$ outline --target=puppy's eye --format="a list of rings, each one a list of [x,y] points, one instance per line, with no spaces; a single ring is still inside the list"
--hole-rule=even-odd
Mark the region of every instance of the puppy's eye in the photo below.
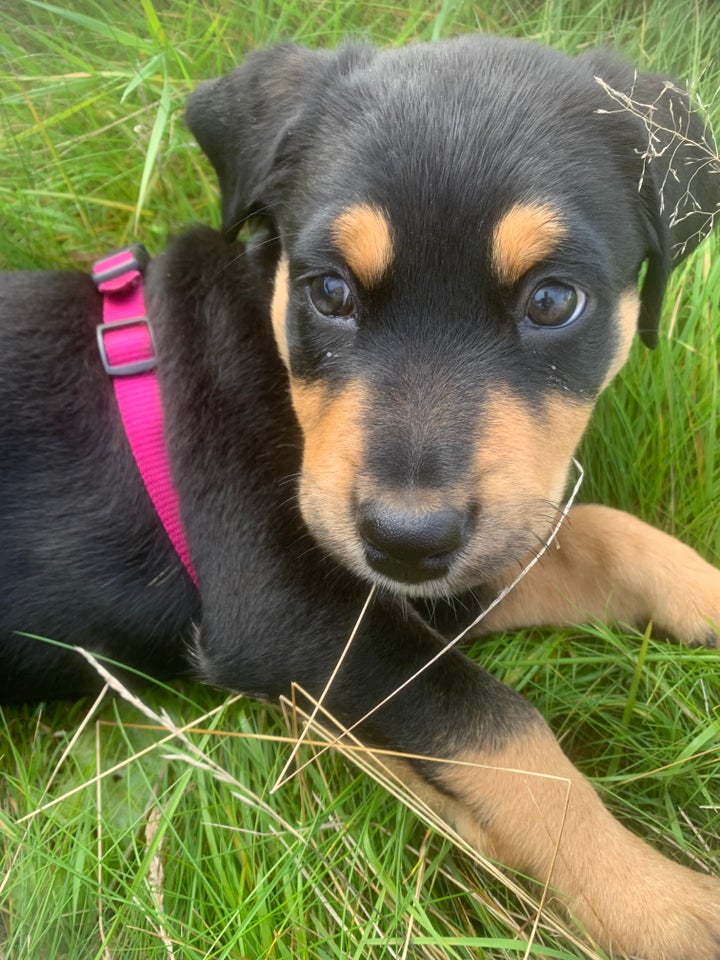
[[[309,294],[315,309],[321,314],[328,317],[349,318],[356,312],[355,301],[348,285],[341,277],[332,274],[313,277],[309,283]]]
[[[582,314],[588,298],[581,290],[559,281],[546,281],[536,287],[530,297],[527,307],[526,317],[535,325],[557,327],[569,324]]]

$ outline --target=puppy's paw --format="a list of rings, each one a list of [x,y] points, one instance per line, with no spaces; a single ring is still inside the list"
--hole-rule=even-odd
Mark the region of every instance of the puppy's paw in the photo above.
[[[672,541],[672,549],[669,556],[656,561],[655,575],[649,585],[648,596],[650,603],[648,617],[654,624],[689,646],[720,650],[720,571],[705,561],[694,551],[678,541]],[[657,576],[658,566],[663,576]]]
[[[589,933],[609,950],[611,956],[636,960],[720,960],[720,880],[694,872],[669,861],[645,847],[639,850],[639,860],[634,854],[629,860],[619,861],[620,875],[616,877],[611,901],[604,904],[602,920],[596,916],[592,906],[586,903],[576,914]],[[629,876],[621,876],[628,867],[630,872]],[[582,916],[589,907],[590,914]]]
[[[700,640],[688,640],[687,645],[692,648],[703,648],[716,650],[720,649],[720,632],[713,628],[708,628]]]

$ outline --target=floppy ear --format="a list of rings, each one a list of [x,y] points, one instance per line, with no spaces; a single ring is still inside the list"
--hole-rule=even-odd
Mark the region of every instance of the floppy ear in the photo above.
[[[704,238],[720,220],[720,162],[714,138],[685,90],[661,76],[636,73],[603,51],[594,51],[579,58],[591,69],[606,98],[607,106],[597,112],[609,114],[618,125],[612,139],[633,153],[639,194],[646,237],[646,270],[641,289],[640,337],[648,347],[656,346],[663,297],[669,274]]]
[[[302,147],[303,118],[309,106],[332,77],[348,71],[365,48],[348,46],[338,51],[312,51],[291,43],[250,54],[241,66],[225,77],[204,83],[190,96],[186,110],[186,123],[217,171],[221,191],[223,233],[231,241],[247,218],[258,217],[271,222],[292,166],[292,159]]]

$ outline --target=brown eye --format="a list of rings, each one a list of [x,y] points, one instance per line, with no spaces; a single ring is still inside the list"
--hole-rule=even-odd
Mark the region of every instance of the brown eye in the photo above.
[[[330,317],[349,318],[355,313],[356,309],[354,298],[347,283],[339,276],[331,274],[311,278],[309,285],[309,294],[315,309],[324,316]]]
[[[546,281],[535,288],[528,302],[526,317],[535,325],[557,327],[570,323],[582,314],[587,301],[586,294],[574,287],[558,281]]]

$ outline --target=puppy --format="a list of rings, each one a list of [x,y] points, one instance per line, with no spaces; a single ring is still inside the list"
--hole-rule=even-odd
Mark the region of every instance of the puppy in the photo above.
[[[89,277],[78,274],[11,274],[1,282],[0,375],[3,540],[0,617],[4,699],[80,694],[97,682],[72,651],[33,640],[28,634],[76,644],[159,677],[190,670],[212,684],[275,699],[295,682],[318,697],[338,659],[372,583],[376,593],[324,704],[371,743],[409,754],[403,775],[480,851],[552,885],[587,934],[615,955],[657,960],[720,959],[720,882],[665,860],[613,819],[529,703],[453,648],[438,656],[448,636],[467,626],[552,536],[564,500],[574,453],[599,394],[624,364],[636,329],[653,346],[667,276],[712,227],[719,203],[720,172],[686,94],[657,77],[637,74],[601,52],[570,59],[534,45],[479,37],[380,52],[361,45],[319,53],[289,45],[253,55],[232,75],[201,86],[188,103],[188,124],[219,173],[224,236],[201,228],[175,242],[146,269],[147,313],[154,335],[169,455],[199,591],[184,570],[150,503],[129,449],[95,341],[101,301]],[[720,573],[672,538],[620,512],[593,505],[572,507],[552,549],[482,622],[483,630],[578,622],[584,617],[654,624],[687,643],[715,645],[720,617]],[[234,240],[247,220],[262,232],[247,249]]]

